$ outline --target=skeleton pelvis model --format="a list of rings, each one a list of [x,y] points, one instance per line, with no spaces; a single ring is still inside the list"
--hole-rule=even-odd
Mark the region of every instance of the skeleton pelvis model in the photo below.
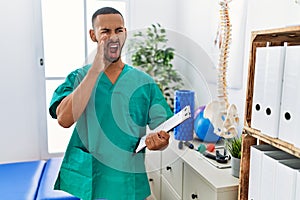
[[[206,107],[204,111],[204,117],[209,119],[212,124],[214,127],[214,133],[219,136],[225,138],[232,138],[238,135],[237,127],[239,122],[236,105],[232,104],[227,107],[229,108],[224,110],[225,106],[222,102],[216,101],[211,101]]]
[[[219,32],[221,39],[221,44],[219,61],[218,72],[218,83],[217,81],[218,86],[217,90],[218,94],[218,100],[213,101],[209,103],[206,107],[204,111],[204,117],[209,119],[214,127],[214,133],[224,138],[232,138],[238,135],[237,127],[239,122],[237,111],[237,107],[233,104],[229,105],[228,101],[227,92],[226,74],[227,68],[228,59],[229,51],[229,45],[231,41],[231,25],[229,16],[228,7],[229,0],[223,0],[219,2],[221,7],[220,12],[221,26]]]

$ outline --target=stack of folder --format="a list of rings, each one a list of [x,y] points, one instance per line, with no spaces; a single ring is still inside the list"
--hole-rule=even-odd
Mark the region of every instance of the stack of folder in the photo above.
[[[250,147],[250,162],[249,181],[249,193],[248,199],[250,199],[256,200],[261,198],[259,198],[260,194],[260,182],[262,162],[263,154],[266,152],[273,152],[278,151],[280,150],[270,145],[255,145]]]
[[[296,147],[300,147],[300,123],[296,123],[300,121],[300,59],[300,46],[278,46],[274,47],[270,46],[271,47],[261,47],[257,48],[256,56],[254,82],[254,88],[252,108],[252,116],[251,127],[259,130],[263,133],[274,138],[278,138],[295,145]]]
[[[286,200],[300,200],[300,177],[299,173],[300,167],[300,159],[294,156],[283,151],[277,149],[269,145],[255,145],[251,146],[250,155],[250,165],[249,182],[249,186],[248,199],[255,200],[264,200],[268,199],[279,200],[285,199]]]
[[[284,63],[285,51],[285,47],[279,46],[274,47],[265,47],[257,48],[255,69],[254,84],[254,88],[252,114],[252,119],[251,123],[252,127],[257,129],[266,134],[272,137],[277,138],[278,136],[280,105],[282,90],[282,82]]]

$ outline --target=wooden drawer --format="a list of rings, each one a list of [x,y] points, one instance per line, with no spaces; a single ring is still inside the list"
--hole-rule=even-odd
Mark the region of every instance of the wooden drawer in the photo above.
[[[197,172],[188,165],[184,164],[184,173],[183,178],[184,176],[183,183],[183,199],[186,200],[215,200],[217,199],[217,195],[213,190],[206,182]]]
[[[151,190],[151,198],[147,198],[149,199],[154,200],[160,200],[161,181],[160,172],[155,171],[153,172],[148,172],[148,178]]]
[[[166,149],[166,150],[162,152],[162,175],[169,183],[174,189],[179,196],[182,196],[182,185],[183,165],[183,161],[179,158],[177,154],[175,153],[170,149]]]
[[[161,188],[162,189],[161,192],[161,200],[181,200],[181,196],[179,196],[169,183],[164,177],[162,177]]]

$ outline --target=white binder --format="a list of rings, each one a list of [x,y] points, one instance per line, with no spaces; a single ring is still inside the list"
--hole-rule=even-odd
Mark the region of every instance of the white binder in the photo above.
[[[263,144],[265,145],[254,145],[250,147],[250,163],[249,180],[249,184],[248,199],[251,200],[259,200],[260,198],[260,179],[261,175],[262,159],[264,153],[269,152],[279,151],[278,149],[270,145]]]
[[[276,176],[276,172],[279,160],[280,161],[281,160],[296,159],[296,157],[292,155],[282,151],[278,151],[280,152],[276,152],[266,153],[264,154],[262,159],[261,176],[260,200],[274,200],[275,198],[275,189],[276,183],[275,185]]]
[[[262,95],[264,92],[264,86],[265,82],[264,78],[266,73],[265,66],[267,65],[267,61],[266,58],[268,53],[267,48],[263,47],[261,47],[256,49],[256,59],[255,66],[254,85],[253,100],[252,104],[252,108],[251,127],[260,130],[262,130],[263,124],[263,119],[262,121],[263,115],[263,108],[264,96]]]
[[[279,138],[283,140],[293,144],[298,147],[300,147],[300,103],[299,105],[300,99],[300,46],[288,46],[286,49],[285,63],[283,81],[282,101],[280,117]]]
[[[295,200],[296,190],[297,175],[297,171],[300,170],[300,159],[292,159],[290,160],[284,161],[280,161],[278,164],[276,173],[275,188],[275,200]]]
[[[253,103],[252,112],[252,119],[251,126],[256,129],[260,130],[267,135],[276,138],[278,137],[278,133],[280,109],[280,105],[282,89],[283,67],[284,63],[285,51],[285,47],[281,46],[277,46],[275,47],[269,47],[257,48],[255,68],[254,87]]]

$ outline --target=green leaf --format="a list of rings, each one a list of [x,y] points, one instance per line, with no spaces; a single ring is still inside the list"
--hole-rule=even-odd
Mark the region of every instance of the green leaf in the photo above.
[[[241,158],[241,145],[242,141],[241,137],[236,137],[232,139],[227,139],[225,144],[227,149],[233,157],[240,158]]]

